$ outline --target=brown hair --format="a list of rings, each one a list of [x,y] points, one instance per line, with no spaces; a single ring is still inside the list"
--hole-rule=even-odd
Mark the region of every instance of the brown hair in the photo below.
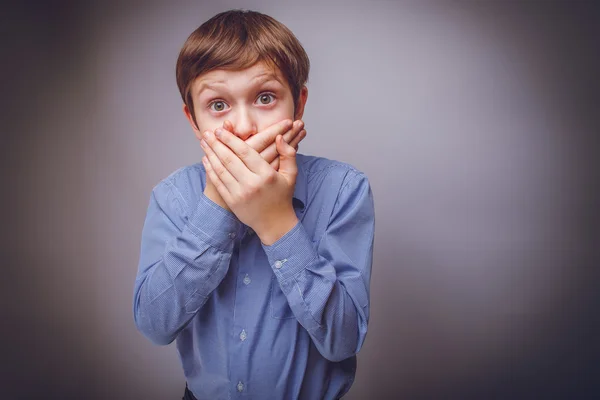
[[[280,70],[290,87],[294,100],[294,109],[296,108],[301,89],[307,82],[310,65],[308,57],[300,42],[287,27],[273,18],[259,12],[242,10],[230,10],[218,14],[204,23],[189,36],[180,51],[176,66],[176,80],[182,99],[189,109],[196,124],[191,87],[194,80],[202,74],[217,69],[238,70],[248,68],[260,61],[266,62]]]

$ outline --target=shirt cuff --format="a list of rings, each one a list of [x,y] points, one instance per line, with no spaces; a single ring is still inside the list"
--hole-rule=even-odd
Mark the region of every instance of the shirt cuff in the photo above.
[[[298,274],[318,256],[313,244],[300,220],[293,228],[277,241],[269,246],[264,244],[262,245],[273,271],[281,283]]]
[[[230,248],[231,243],[235,238],[240,227],[241,223],[233,213],[216,204],[202,193],[197,204],[196,208],[188,222],[188,226],[190,231],[207,243],[224,251]]]

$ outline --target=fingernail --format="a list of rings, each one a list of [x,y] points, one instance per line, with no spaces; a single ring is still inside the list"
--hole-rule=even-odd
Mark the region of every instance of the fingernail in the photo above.
[[[206,139],[210,139],[211,137],[211,133],[210,131],[206,131],[204,132],[204,136]]]
[[[220,138],[222,134],[222,130],[223,129],[219,128],[215,130],[215,135]]]

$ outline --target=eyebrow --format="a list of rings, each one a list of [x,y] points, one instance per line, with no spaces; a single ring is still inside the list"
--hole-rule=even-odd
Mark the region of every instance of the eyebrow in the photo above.
[[[250,81],[255,82],[256,80],[257,84],[261,84],[268,81],[274,80],[280,83],[281,84],[283,84],[277,75],[271,72],[265,72],[255,77]]]
[[[215,91],[217,90],[217,86],[225,86],[226,84],[227,83],[223,80],[219,80],[221,81],[215,81],[210,83],[206,82],[201,82],[196,92],[196,96],[198,96],[203,90],[208,89]]]
[[[282,85],[283,83],[275,73],[269,72],[265,72],[256,76],[250,80],[253,86],[258,86],[267,82],[271,81],[275,81]],[[197,89],[196,96],[199,96],[205,89],[209,89],[215,91],[219,90],[217,86],[226,86],[226,80],[218,80],[220,81],[208,82],[201,82]]]

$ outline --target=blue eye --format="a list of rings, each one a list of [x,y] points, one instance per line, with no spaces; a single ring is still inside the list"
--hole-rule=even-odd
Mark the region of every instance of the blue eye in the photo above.
[[[226,104],[224,101],[215,101],[211,103],[210,102],[209,108],[214,111],[219,112],[223,111],[225,110],[227,105]]]
[[[268,93],[264,93],[260,95],[257,100],[261,103],[259,104],[267,105],[271,103],[275,100],[275,96],[272,94]]]

